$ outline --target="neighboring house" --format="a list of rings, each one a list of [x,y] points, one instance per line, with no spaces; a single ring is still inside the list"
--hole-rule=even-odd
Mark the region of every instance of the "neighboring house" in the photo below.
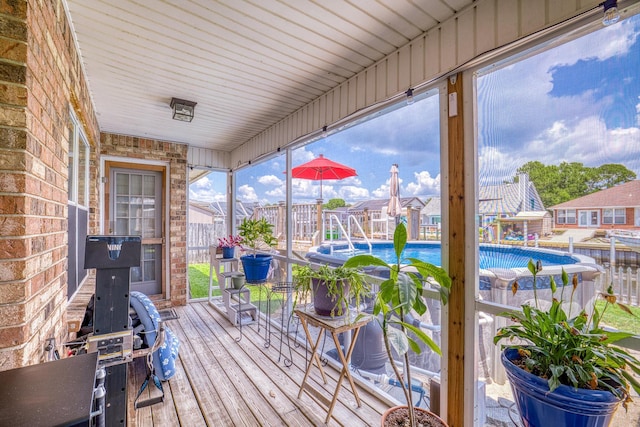
[[[389,216],[387,212],[387,208],[389,204],[389,199],[375,199],[355,203],[353,206],[349,207],[348,212],[353,213],[366,211],[370,212],[367,218],[368,223],[364,226],[371,237],[390,238],[393,234],[395,227],[395,219]],[[420,225],[420,217],[419,213],[424,208],[425,203],[417,197],[399,198],[402,209],[401,219],[407,223],[410,239],[417,239]],[[408,213],[409,209],[413,212],[410,216]]]
[[[189,223],[197,223],[212,224],[216,222],[220,218],[215,211],[210,208],[210,203],[206,202],[196,201],[190,201],[189,206]]]
[[[479,189],[479,206],[480,224],[484,226],[491,224],[497,219],[502,219],[516,216],[519,212],[541,211],[545,210],[541,199],[534,184],[528,180],[527,175],[520,175],[517,183],[511,183],[498,185],[482,186]]]
[[[387,208],[389,204],[389,199],[374,199],[372,200],[360,201],[349,207],[348,211],[362,211],[366,209],[370,211],[382,211],[382,218],[387,217]],[[400,198],[400,202],[403,210],[403,215],[406,215],[406,210],[408,206],[414,209],[422,209],[426,204],[417,197],[407,197],[405,198]]]
[[[189,220],[192,223],[225,223],[227,216],[227,203],[215,201],[214,202],[190,201]],[[246,217],[251,217],[255,208],[260,205],[254,204],[245,204],[237,200],[235,213],[237,225]]]
[[[635,180],[572,200],[550,207],[553,212],[554,222],[554,228],[587,228],[616,229],[628,229],[640,227],[640,180]]]
[[[483,186],[479,187],[479,223],[484,226],[494,223],[496,219],[501,219],[512,218],[522,212],[540,212],[545,210],[541,199],[534,184],[528,180],[527,175],[519,175],[519,182],[499,185]],[[425,226],[440,223],[441,202],[440,197],[432,197],[421,211],[422,222]]]
[[[421,225],[437,225],[441,223],[441,197],[431,197],[421,211]]]

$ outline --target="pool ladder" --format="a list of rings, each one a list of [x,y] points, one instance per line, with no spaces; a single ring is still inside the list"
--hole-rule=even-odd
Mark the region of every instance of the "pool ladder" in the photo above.
[[[333,242],[333,235],[334,223],[333,225],[334,218],[337,225],[345,239],[347,241],[348,249],[339,251],[342,253],[347,253],[351,255],[354,255],[358,253],[364,253],[364,251],[356,249],[352,242],[351,227],[352,222],[360,233],[361,233],[368,247],[368,253],[372,254],[372,245],[362,228],[358,222],[356,217],[350,214],[347,219],[347,230],[345,230],[339,219],[334,213],[329,216],[330,241]],[[333,247],[333,243],[330,246],[330,253],[334,253]]]

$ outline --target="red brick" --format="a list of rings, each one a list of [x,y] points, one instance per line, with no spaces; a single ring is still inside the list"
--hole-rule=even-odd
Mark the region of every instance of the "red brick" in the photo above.
[[[4,348],[16,346],[21,344],[25,342],[25,340],[28,335],[28,328],[25,324],[21,326],[16,326],[4,328],[0,328],[0,348]]]

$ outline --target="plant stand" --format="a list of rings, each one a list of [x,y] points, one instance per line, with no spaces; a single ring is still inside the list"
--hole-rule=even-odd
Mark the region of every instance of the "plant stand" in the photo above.
[[[289,358],[285,354],[284,365],[288,367],[292,365],[292,351],[289,339],[289,328],[291,317],[290,297],[293,289],[292,283],[286,282],[281,282],[276,284],[268,283],[262,283],[257,286],[265,290],[266,302],[266,308],[264,313],[265,323],[264,327],[265,331],[265,340],[264,347],[269,348],[271,344],[272,324],[273,299],[273,295],[279,295],[281,300],[280,327],[280,339],[278,363],[281,359],[283,350],[283,337],[286,334],[289,351]],[[259,312],[262,312],[262,302],[260,297],[257,307]],[[260,332],[260,318],[258,318],[258,335]],[[286,319],[286,327],[285,324],[285,317]]]
[[[348,318],[335,319],[317,315],[314,311],[308,311],[304,309],[295,309],[294,313],[298,316],[304,329],[307,341],[311,346],[311,355],[298,395],[300,399],[304,390],[314,401],[327,407],[327,413],[325,424],[330,420],[343,381],[346,376],[359,408],[361,403],[357,390],[351,376],[348,362],[351,357],[360,329],[372,320],[372,316],[364,316],[355,322],[355,314]],[[320,371],[325,386],[327,381],[317,349],[324,334],[321,332],[329,332],[333,339],[339,359],[342,365],[341,371],[331,402],[311,385],[306,382],[315,363]],[[346,333],[351,331],[353,335],[348,349],[345,356],[337,336],[341,333]],[[322,330],[314,342],[309,330],[309,324]]]
[[[229,288],[223,289],[223,301],[227,312],[227,316],[232,325],[237,326],[240,332],[240,336],[235,340],[239,342],[242,338],[242,325],[252,323],[259,319],[257,307],[251,303],[250,298],[251,300],[250,290],[244,287],[240,289]],[[245,315],[246,313],[252,319],[248,321],[244,320]]]
[[[209,248],[210,267],[209,276],[209,288],[208,295],[209,301],[211,304],[214,273],[218,282],[218,286],[222,292],[225,287],[224,279],[222,276],[222,272],[239,271],[239,258],[222,258],[216,255],[218,247],[212,244]]]

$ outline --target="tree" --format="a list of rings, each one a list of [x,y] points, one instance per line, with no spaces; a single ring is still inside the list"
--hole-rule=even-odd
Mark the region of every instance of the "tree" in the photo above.
[[[636,174],[632,171],[628,170],[625,166],[618,164],[604,164],[596,168],[596,177],[591,181],[592,191],[597,191],[615,186],[621,183],[628,182],[636,179]]]
[[[620,164],[606,164],[596,167],[587,167],[577,162],[563,162],[558,165],[545,165],[537,160],[526,163],[517,170],[514,182],[517,182],[517,174],[527,173],[530,180],[535,186],[545,207],[549,207],[570,200],[626,182],[636,179],[636,174]]]
[[[334,198],[335,199],[330,199],[327,203],[323,205],[323,208],[327,210],[332,210],[340,207],[344,207],[346,206],[346,202],[342,199],[338,199]]]

